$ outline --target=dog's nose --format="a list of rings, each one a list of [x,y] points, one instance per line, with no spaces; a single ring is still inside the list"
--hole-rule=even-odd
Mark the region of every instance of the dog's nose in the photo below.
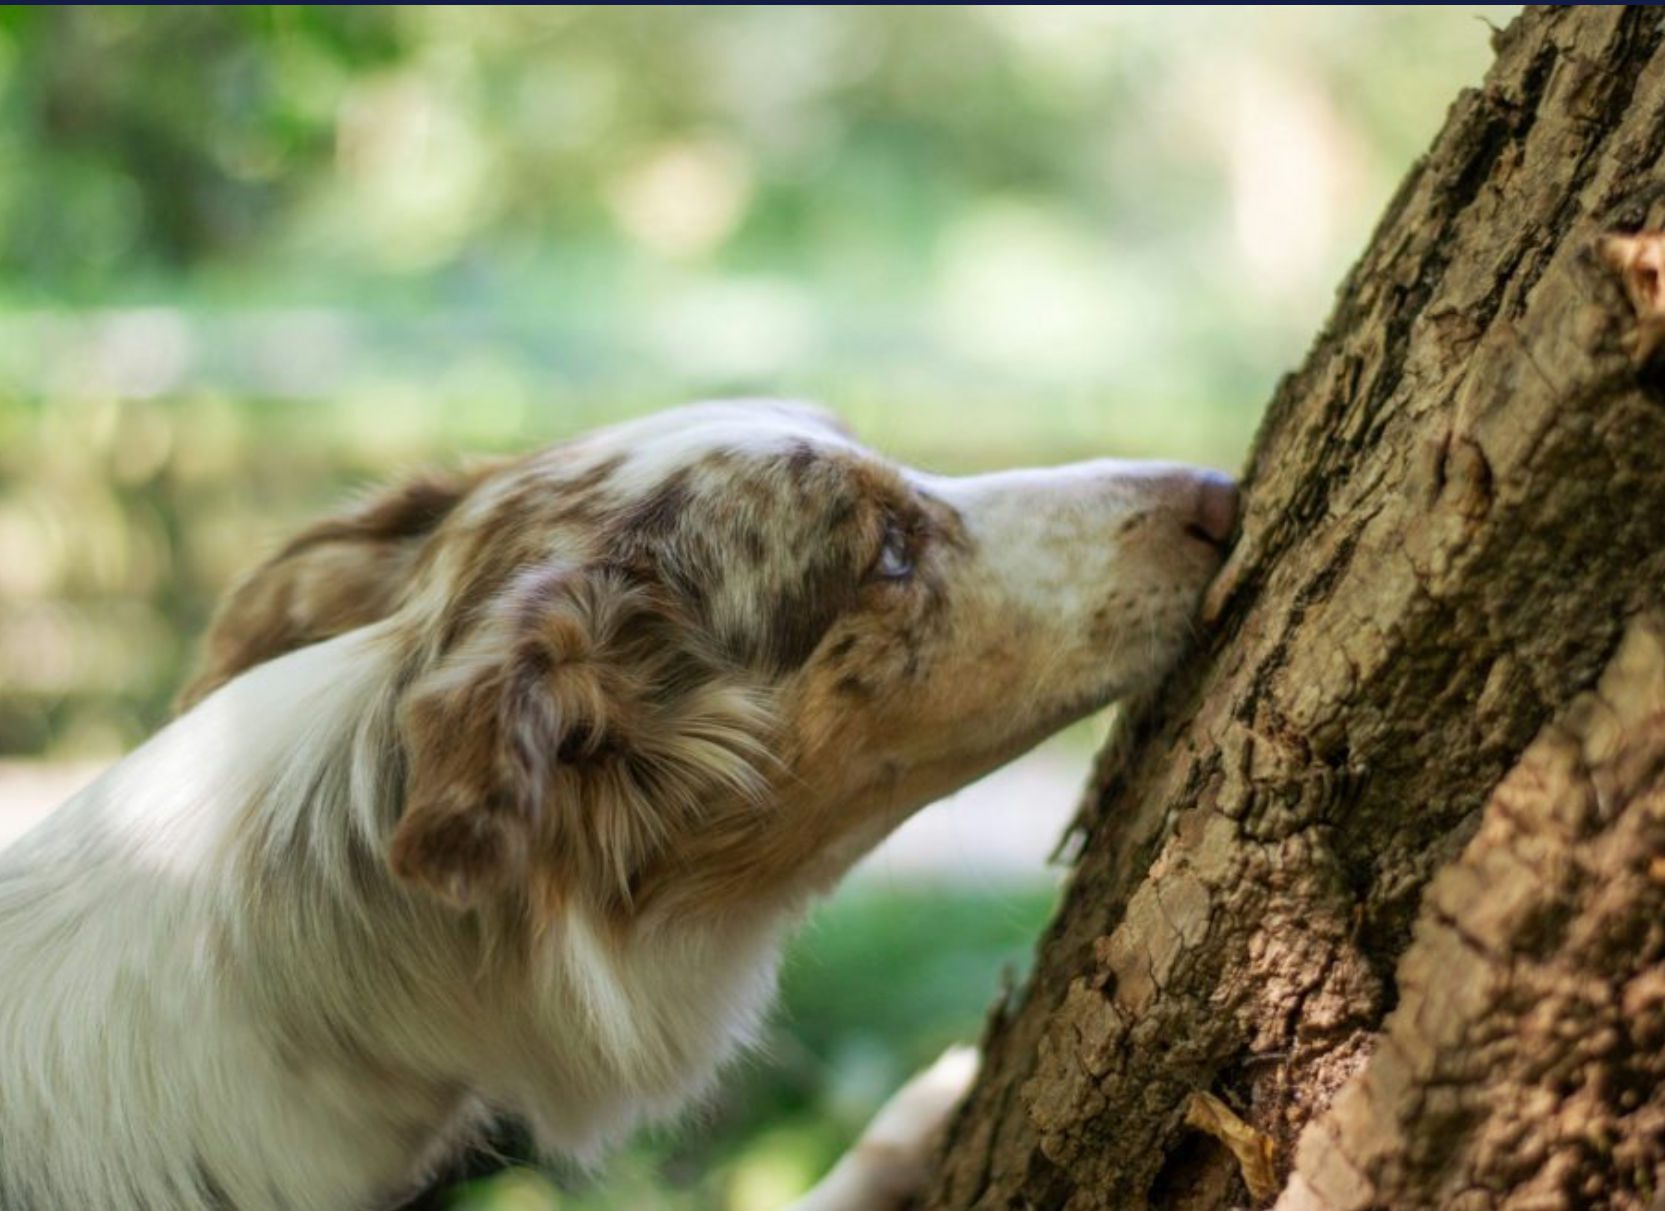
[[[1237,521],[1239,502],[1239,493],[1236,483],[1231,477],[1216,471],[1198,471],[1192,523],[1200,533],[1215,544],[1224,544],[1231,535]]]

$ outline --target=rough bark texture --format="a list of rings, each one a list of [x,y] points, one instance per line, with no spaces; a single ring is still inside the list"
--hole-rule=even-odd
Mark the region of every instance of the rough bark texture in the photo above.
[[[1665,15],[1658,9],[1532,9],[1496,38],[1498,59],[1484,86],[1459,97],[1439,138],[1399,191],[1302,369],[1280,385],[1251,456],[1242,538],[1209,602],[1211,638],[1156,699],[1131,712],[1105,755],[1077,827],[1081,858],[1028,987],[990,1017],[984,1073],[955,1124],[926,1208],[1221,1208],[1254,1203],[1232,1151],[1184,1121],[1194,1093],[1213,1093],[1273,1149],[1274,1188],[1259,1199],[1287,1209],[1665,1207],[1665,647],[1665,397],[1656,368],[1636,362],[1638,315],[1656,278],[1624,282],[1602,253],[1603,234],[1665,227]]]

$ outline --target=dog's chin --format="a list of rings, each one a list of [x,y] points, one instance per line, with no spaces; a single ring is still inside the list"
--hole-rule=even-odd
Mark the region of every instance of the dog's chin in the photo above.
[[[1047,715],[1041,738],[1109,706],[1145,698],[1157,691],[1169,675],[1192,648],[1195,631],[1193,610],[1188,609],[1146,633],[1104,662],[1097,679],[1085,690],[1061,701]]]

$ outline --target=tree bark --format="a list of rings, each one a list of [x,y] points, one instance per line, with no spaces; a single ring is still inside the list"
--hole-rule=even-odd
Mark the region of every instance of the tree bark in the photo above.
[[[1661,259],[1647,232],[1665,226],[1665,16],[1659,8],[1532,9],[1495,37],[1498,58],[1483,87],[1460,95],[1435,143],[1398,192],[1302,368],[1278,387],[1248,463],[1242,537],[1206,604],[1210,636],[1154,700],[1132,707],[1103,755],[1074,833],[1081,857],[1026,989],[991,1013],[983,1074],[954,1123],[924,1208],[1213,1208],[1276,1204],[1280,1209],[1665,1207],[1665,613],[1665,379],[1655,363]],[[1195,1127],[1199,1094],[1213,1095],[1233,1130]]]

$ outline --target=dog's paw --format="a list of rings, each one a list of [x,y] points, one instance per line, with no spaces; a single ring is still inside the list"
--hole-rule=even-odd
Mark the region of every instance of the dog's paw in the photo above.
[[[892,1211],[918,1193],[929,1173],[931,1157],[949,1118],[974,1080],[980,1065],[980,1055],[974,1047],[950,1047],[931,1067],[911,1078],[880,1110],[856,1142],[823,1181],[789,1211]]]
[[[854,1146],[856,1152],[867,1149],[906,1158],[918,1167],[926,1162],[937,1135],[972,1083],[980,1067],[980,1054],[975,1047],[958,1045],[949,1048],[927,1069],[911,1078],[880,1110]]]

